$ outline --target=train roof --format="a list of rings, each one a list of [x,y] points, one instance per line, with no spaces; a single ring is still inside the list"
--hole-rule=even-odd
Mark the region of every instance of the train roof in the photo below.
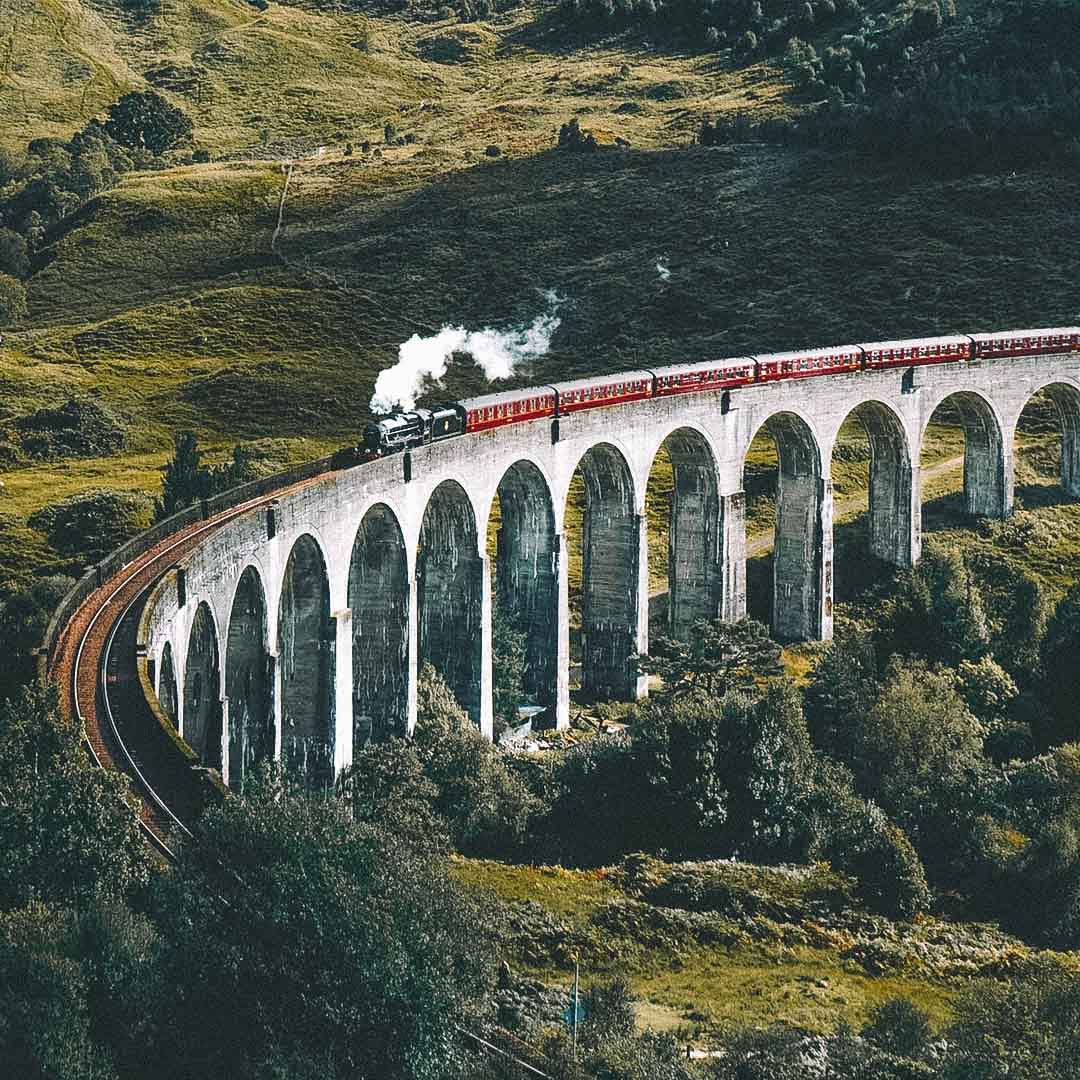
[[[976,334],[971,335],[975,341],[987,341],[1010,340],[1017,338],[1034,337],[1040,336],[1080,334],[1080,327],[1060,327],[1025,329],[1018,329]]]
[[[838,345],[792,350],[767,354],[759,354],[753,358],[759,361],[767,360],[771,361],[810,358],[827,357],[843,352],[857,352],[859,347],[853,344]]]
[[[888,349],[907,348],[917,348],[938,345],[970,345],[969,338],[961,334],[948,334],[936,336],[896,340],[859,343],[858,347],[867,350],[875,350],[880,351]]]
[[[615,373],[568,381],[559,382],[552,384],[555,390],[561,393],[598,386],[608,386],[613,384],[645,380],[651,381],[653,374],[649,369]]]
[[[528,387],[496,393],[478,396],[462,400],[459,404],[467,410],[501,405],[543,396],[554,393],[554,388],[549,385]]]
[[[738,356],[691,364],[671,365],[652,369],[652,373],[657,377],[701,371],[709,371],[724,368],[753,364],[754,360],[753,356]]]

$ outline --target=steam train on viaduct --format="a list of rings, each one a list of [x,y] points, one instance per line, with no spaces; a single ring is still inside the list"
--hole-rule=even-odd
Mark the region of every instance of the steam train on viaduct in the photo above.
[[[511,424],[546,418],[555,420],[581,410],[600,408],[636,400],[683,394],[733,390],[744,386],[798,378],[983,359],[1009,358],[1080,350],[1080,327],[1015,330],[973,335],[959,335],[825,347],[625,372],[481,396],[455,403],[394,413],[365,427],[361,445],[343,452],[342,465],[363,461],[467,433],[480,432]]]

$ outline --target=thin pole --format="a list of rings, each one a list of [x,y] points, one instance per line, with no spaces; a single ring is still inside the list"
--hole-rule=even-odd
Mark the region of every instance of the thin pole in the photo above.
[[[576,956],[573,960],[573,1058],[576,1062],[578,1058],[578,959]]]

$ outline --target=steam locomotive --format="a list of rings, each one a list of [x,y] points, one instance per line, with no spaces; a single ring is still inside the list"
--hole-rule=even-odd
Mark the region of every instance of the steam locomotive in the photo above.
[[[1006,331],[974,335],[958,335],[825,347],[626,372],[492,394],[438,406],[394,413],[364,428],[361,445],[344,452],[356,463],[464,434],[542,418],[557,419],[578,411],[610,406],[636,400],[680,394],[727,391],[747,385],[823,375],[945,363],[1080,351],[1080,326]]]

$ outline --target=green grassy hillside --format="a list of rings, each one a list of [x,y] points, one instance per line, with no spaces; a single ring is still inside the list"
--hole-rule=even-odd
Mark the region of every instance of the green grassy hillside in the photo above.
[[[113,408],[126,426],[127,446],[117,457],[14,466],[5,473],[5,508],[17,521],[63,492],[103,483],[153,489],[175,431],[192,427],[214,449],[241,439],[280,437],[295,460],[351,439],[364,421],[375,377],[409,336],[452,324],[504,327],[534,318],[547,288],[565,298],[551,353],[518,373],[521,382],[804,343],[1079,319],[1073,257],[1078,233],[1076,174],[1049,167],[947,176],[759,144],[687,148],[704,115],[794,116],[807,107],[774,59],[678,48],[632,31],[575,33],[551,24],[544,4],[525,4],[480,23],[347,13],[311,7],[172,0],[141,22],[105,1],[23,0],[0,17],[9,60],[0,88],[0,140],[12,150],[41,135],[67,137],[127,88],[159,87],[194,120],[194,142],[217,160],[193,165],[189,150],[174,151],[168,168],[127,174],[45,235],[27,281],[29,316],[6,333],[0,354],[4,417],[89,394]],[[581,155],[554,149],[558,125],[574,114],[606,142],[623,137],[627,148]],[[480,373],[463,357],[454,363],[441,394],[456,396],[481,389]],[[381,144],[384,122],[416,140],[404,145]],[[810,36],[820,44],[846,29],[842,21]]]

